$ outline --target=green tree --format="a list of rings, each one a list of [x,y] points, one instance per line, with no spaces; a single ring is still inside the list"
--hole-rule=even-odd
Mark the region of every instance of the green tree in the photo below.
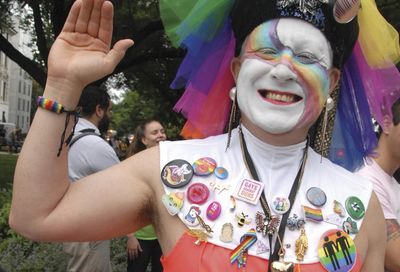
[[[2,33],[0,36],[0,50],[25,70],[40,85],[44,87],[46,79],[46,65],[50,46],[61,30],[73,1],[71,0],[53,0],[49,1],[41,0],[0,0],[1,15],[0,24],[2,28]],[[114,1],[115,7],[114,40],[122,38],[131,38],[135,41],[136,45],[128,51],[126,56],[122,62],[115,69],[114,73],[119,73],[133,66],[139,66],[148,61],[159,59],[182,58],[183,51],[171,47],[165,38],[162,24],[160,20],[157,5],[158,1],[153,0],[141,1],[121,1]],[[12,27],[12,14],[14,15],[13,20],[19,19],[21,25],[31,32],[36,48],[34,61],[26,58],[18,49],[8,42],[4,34],[7,27]]]
[[[152,0],[126,1],[120,1],[114,1],[115,11],[114,32],[113,41],[123,38],[132,38],[136,44],[128,51],[122,62],[118,65],[113,74],[124,72],[127,79],[128,88],[137,91],[141,99],[139,116],[143,116],[139,119],[126,120],[122,122],[115,122],[117,129],[126,132],[143,120],[151,117],[158,118],[165,124],[171,123],[170,127],[178,127],[183,122],[177,115],[171,112],[172,107],[180,95],[180,91],[169,91],[169,85],[180,61],[184,54],[183,50],[172,48],[165,36],[158,9],[158,1]],[[0,50],[24,69],[38,84],[38,89],[44,88],[46,77],[46,66],[49,49],[61,30],[68,12],[73,2],[72,0],[53,0],[49,1],[39,0],[0,0],[0,7],[6,7],[2,12],[1,22],[11,21],[11,14],[14,14],[14,21],[17,17],[22,28],[31,33],[33,39],[30,47],[34,48],[34,59],[30,60],[9,43],[4,34],[0,35]],[[104,78],[97,83],[98,85],[108,79]],[[131,109],[139,109],[130,105],[125,106]],[[149,117],[142,114],[148,113]],[[116,112],[120,107],[116,107]]]

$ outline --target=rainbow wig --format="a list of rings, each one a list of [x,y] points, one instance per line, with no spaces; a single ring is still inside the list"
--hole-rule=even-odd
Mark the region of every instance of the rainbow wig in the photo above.
[[[188,119],[181,133],[184,138],[202,138],[213,135],[221,134],[226,126],[231,105],[229,91],[235,84],[230,70],[231,60],[240,53],[242,44],[251,31],[260,24],[271,19],[285,17],[294,17],[307,21],[322,31],[331,44],[334,57],[333,65],[341,70],[340,93],[330,149],[330,159],[353,171],[362,164],[362,158],[371,153],[376,146],[376,139],[371,120],[371,115],[382,125],[384,115],[391,116],[391,104],[400,97],[400,74],[395,65],[400,60],[399,37],[397,31],[386,22],[379,12],[373,0],[361,0],[361,5],[356,18],[344,24],[336,22],[333,11],[336,1],[332,0],[326,1],[318,0],[302,1],[280,0],[273,1],[263,0],[160,0],[160,12],[166,31],[173,45],[185,48],[187,53],[171,86],[173,88],[186,88],[185,92],[173,109],[181,113]],[[358,1],[338,0],[342,2],[359,4]]]

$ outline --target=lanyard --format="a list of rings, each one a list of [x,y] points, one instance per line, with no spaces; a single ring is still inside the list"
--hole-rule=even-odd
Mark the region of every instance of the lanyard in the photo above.
[[[293,205],[290,205],[289,210],[283,215],[277,236],[278,236],[279,243],[275,243],[275,248],[272,254],[272,235],[269,235],[270,253],[268,264],[268,271],[270,271],[272,262],[279,259],[279,252],[281,248],[281,241],[283,241],[285,232],[285,228],[287,224],[287,220],[290,214]],[[253,161],[248,151],[247,147],[241,127],[239,127],[239,132],[240,140],[242,151],[243,158],[247,168],[251,175],[253,179],[258,181],[260,180]],[[304,171],[305,163],[307,158],[308,140],[307,138],[306,148],[304,148],[301,165],[299,169],[289,194],[289,200],[291,204],[294,204],[295,199],[299,188]],[[260,198],[261,205],[264,212],[266,216],[270,219],[272,215],[271,211],[263,191]]]

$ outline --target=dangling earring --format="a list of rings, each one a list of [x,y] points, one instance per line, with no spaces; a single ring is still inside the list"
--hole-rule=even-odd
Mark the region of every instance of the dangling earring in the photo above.
[[[328,121],[328,117],[329,111],[331,111],[334,107],[334,101],[331,96],[328,96],[327,100],[326,101],[324,117],[322,127],[323,125],[322,131],[321,154],[321,163],[322,161],[322,160],[324,149],[326,133]]]
[[[232,104],[230,114],[228,126],[228,137],[227,142],[226,149],[225,151],[229,148],[231,140],[232,131],[233,127],[236,117],[237,106],[236,99],[236,87],[234,87],[230,90],[229,94],[231,101],[232,99]]]

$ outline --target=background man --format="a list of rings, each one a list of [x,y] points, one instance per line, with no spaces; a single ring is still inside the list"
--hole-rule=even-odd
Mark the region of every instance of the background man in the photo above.
[[[400,249],[400,198],[400,185],[393,176],[400,165],[400,98],[392,105],[392,112],[393,116],[392,121],[389,116],[385,116],[384,123],[384,127],[380,128],[380,133],[378,145],[374,156],[367,158],[365,167],[360,170],[360,174],[370,179],[374,183],[374,188],[382,207],[386,221],[387,231],[387,243],[385,261],[385,269],[389,271],[400,271],[400,260],[397,255]]]
[[[109,95],[104,88],[90,86],[85,88],[80,98],[78,106],[81,110],[80,117],[76,127],[76,133],[70,144],[70,151],[68,155],[68,167],[70,180],[74,181],[109,167],[119,162],[117,155],[111,146],[100,136],[107,131],[110,122],[112,106]],[[111,271],[110,252],[110,241],[105,241],[64,243],[64,251],[70,255],[67,271],[83,271],[106,272]],[[90,185],[96,186],[94,183]]]

